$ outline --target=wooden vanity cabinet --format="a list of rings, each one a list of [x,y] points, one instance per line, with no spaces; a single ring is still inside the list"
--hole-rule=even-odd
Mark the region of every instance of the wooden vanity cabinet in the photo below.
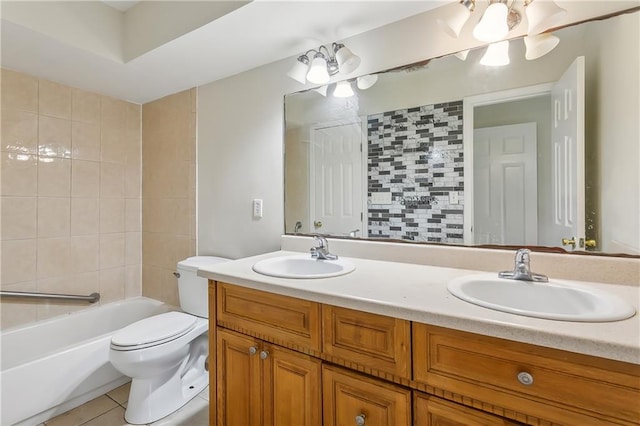
[[[467,426],[471,425],[478,426],[516,426],[523,424],[515,422],[462,405],[420,392],[414,392],[414,426]]]
[[[386,373],[409,380],[411,376],[411,329],[410,322],[405,320],[343,308],[323,304],[322,308],[323,330],[323,354],[337,362],[345,362],[352,365],[367,366],[366,371],[378,376],[380,372]]]
[[[217,324],[226,328],[250,335],[307,353],[319,354],[321,349],[321,304],[313,302],[241,287],[219,282],[217,286]]]
[[[217,424],[229,426],[320,426],[322,401],[321,396],[321,363],[318,359],[271,344],[255,338],[218,328],[217,333],[218,360],[217,369]]]
[[[398,426],[411,424],[411,390],[381,380],[375,379],[340,368],[323,364],[323,406],[324,426],[367,426]]]
[[[539,424],[538,418],[553,423],[568,425],[640,424],[640,366],[543,347],[422,324],[413,323],[414,380],[442,392],[448,392],[453,398],[466,399],[470,404],[482,406],[486,410],[527,423]]]
[[[211,390],[210,419],[219,426],[356,425],[394,426],[515,425],[640,425],[640,365],[631,364],[377,315],[218,282],[210,282],[210,366],[215,365],[210,374]]]

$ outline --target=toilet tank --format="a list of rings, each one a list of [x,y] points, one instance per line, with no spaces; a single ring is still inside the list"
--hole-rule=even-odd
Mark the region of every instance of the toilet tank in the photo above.
[[[208,279],[197,276],[197,269],[202,268],[231,260],[225,258],[210,256],[194,256],[181,261],[177,263],[178,285],[180,306],[183,311],[199,317],[208,318]]]

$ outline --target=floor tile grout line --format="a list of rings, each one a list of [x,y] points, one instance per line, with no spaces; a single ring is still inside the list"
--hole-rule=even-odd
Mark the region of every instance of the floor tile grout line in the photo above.
[[[108,413],[114,410],[122,407],[118,405],[119,406],[114,407],[91,419],[86,421],[86,422],[80,424],[77,426],[83,426],[99,417]],[[128,425],[128,424],[124,418],[124,413],[123,415],[123,421],[125,421],[125,424]]]

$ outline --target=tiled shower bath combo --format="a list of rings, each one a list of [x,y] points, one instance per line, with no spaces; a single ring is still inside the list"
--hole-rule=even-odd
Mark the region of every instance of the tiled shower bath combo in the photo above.
[[[368,212],[368,237],[422,241],[456,243],[463,243],[464,172],[463,167],[462,100],[429,105],[369,115],[367,120],[368,136],[368,196],[370,201]],[[380,193],[390,193],[382,205]]]

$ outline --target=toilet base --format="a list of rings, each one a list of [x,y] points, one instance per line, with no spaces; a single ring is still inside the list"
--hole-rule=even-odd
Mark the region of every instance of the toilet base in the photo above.
[[[209,382],[209,374],[204,367],[206,356],[206,351],[196,351],[197,356],[188,358],[174,370],[160,376],[145,378],[133,378],[131,384],[128,403],[125,413],[125,419],[128,423],[136,425],[151,423],[171,414],[179,409],[205,389]],[[206,339],[198,343],[206,345]]]

